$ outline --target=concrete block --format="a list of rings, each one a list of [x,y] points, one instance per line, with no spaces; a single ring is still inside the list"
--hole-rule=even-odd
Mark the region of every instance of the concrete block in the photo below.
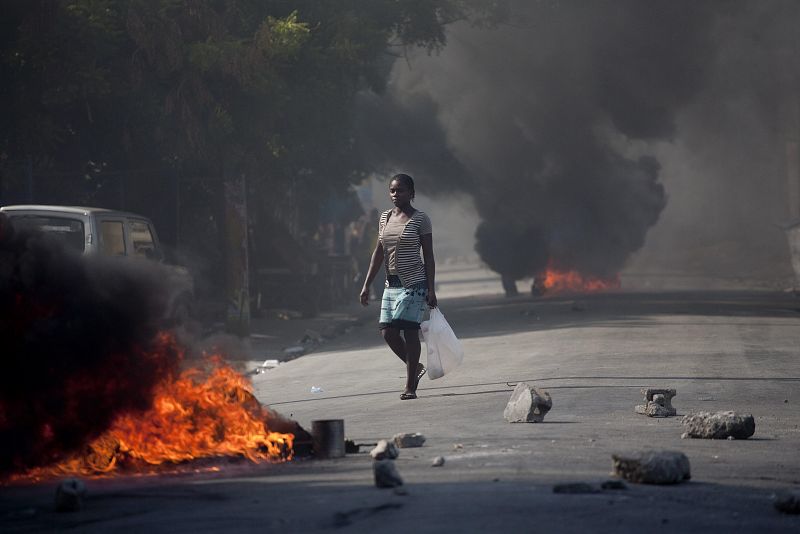
[[[405,448],[422,447],[426,439],[425,436],[419,433],[399,433],[393,436],[393,440],[395,445],[400,448]]]
[[[403,481],[396,468],[394,460],[385,459],[383,460],[375,460],[373,463],[374,478],[376,487],[381,488],[391,488],[403,485]]]
[[[659,450],[655,451],[640,451],[629,453],[612,454],[613,474],[630,482],[650,484],[671,484],[678,483],[691,478],[689,460],[682,452]]]
[[[395,443],[385,440],[380,440],[375,447],[370,451],[370,455],[376,460],[395,459],[399,456],[399,451]]]
[[[682,423],[687,437],[707,439],[745,439],[753,435],[755,431],[755,424],[754,417],[750,414],[738,414],[732,411],[713,412],[698,412],[694,414],[683,416]]]
[[[549,412],[552,407],[552,400],[549,393],[544,390],[540,390],[524,382],[520,382],[516,386],[504,411],[504,417],[507,421],[512,423],[523,422],[532,422],[534,423],[543,422],[545,415]]]
[[[676,396],[676,390],[663,388],[644,388],[640,391],[644,396],[645,404],[635,406],[636,413],[653,417],[668,417],[675,416],[677,412],[671,403],[672,398]]]

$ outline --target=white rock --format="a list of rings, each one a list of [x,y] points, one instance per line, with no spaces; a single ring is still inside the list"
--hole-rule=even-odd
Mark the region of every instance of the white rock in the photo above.
[[[396,446],[400,448],[405,448],[422,447],[426,440],[425,436],[419,433],[399,433],[393,436],[393,440]]]
[[[394,442],[390,442],[386,440],[380,440],[375,447],[370,451],[370,455],[376,460],[391,459],[396,459],[399,455],[399,451]]]
[[[523,422],[543,422],[545,416],[552,407],[552,400],[548,392],[544,390],[540,390],[524,382],[519,382],[515,388],[509,401],[504,411],[504,417],[507,421],[512,423]]]
[[[630,482],[652,484],[671,484],[678,483],[691,478],[689,460],[681,451],[642,451],[612,455],[614,474]]]
[[[385,459],[383,460],[376,460],[373,462],[373,466],[375,485],[379,488],[391,488],[403,485],[403,481],[396,468],[394,460]]]

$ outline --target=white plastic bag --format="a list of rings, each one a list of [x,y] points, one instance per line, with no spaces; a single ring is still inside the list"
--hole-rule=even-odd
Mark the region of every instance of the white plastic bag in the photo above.
[[[433,380],[443,376],[462,363],[464,355],[462,346],[439,308],[433,308],[430,312],[430,320],[421,322],[421,332],[427,348],[427,376]]]

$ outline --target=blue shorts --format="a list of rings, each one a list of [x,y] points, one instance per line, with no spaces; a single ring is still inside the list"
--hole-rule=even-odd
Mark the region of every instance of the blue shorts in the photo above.
[[[406,330],[418,330],[428,308],[426,299],[428,291],[426,281],[408,288],[402,287],[397,276],[389,276],[388,285],[384,290],[381,305],[379,324],[380,329],[395,328]]]

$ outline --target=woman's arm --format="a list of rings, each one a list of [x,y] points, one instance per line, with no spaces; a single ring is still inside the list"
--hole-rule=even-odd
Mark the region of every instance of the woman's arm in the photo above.
[[[435,262],[432,241],[432,234],[426,234],[421,236],[421,244],[426,273],[428,289],[428,293],[426,299],[429,306],[433,308],[437,307],[438,303],[435,291]]]
[[[360,294],[360,301],[363,306],[368,305],[369,295],[369,288],[377,274],[384,260],[384,250],[380,240],[378,238],[375,249],[371,257],[369,266],[366,278]]]

